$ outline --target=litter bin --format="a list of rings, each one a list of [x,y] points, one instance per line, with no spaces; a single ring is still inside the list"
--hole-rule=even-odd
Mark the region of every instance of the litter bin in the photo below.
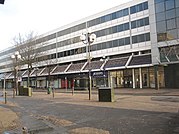
[[[47,94],[51,94],[52,89],[50,87],[48,88],[47,89]]]
[[[114,93],[113,89],[112,89],[109,87],[99,87],[98,92],[99,101],[102,102],[114,102]]]
[[[30,87],[26,87],[20,86],[19,89],[19,95],[22,96],[32,96],[32,88]]]

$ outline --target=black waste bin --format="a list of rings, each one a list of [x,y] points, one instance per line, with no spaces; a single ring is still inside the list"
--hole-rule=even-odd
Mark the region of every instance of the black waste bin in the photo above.
[[[114,102],[114,93],[113,89],[112,89],[109,87],[99,87],[98,92],[99,101],[102,102]]]

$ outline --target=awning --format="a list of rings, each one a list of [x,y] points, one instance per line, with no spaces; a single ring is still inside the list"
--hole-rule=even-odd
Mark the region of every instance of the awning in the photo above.
[[[64,73],[67,68],[69,65],[58,65],[53,71],[52,69],[51,75],[60,74]]]
[[[90,65],[91,70],[94,71],[100,71],[101,66],[104,64],[104,61],[92,61]],[[88,62],[83,70],[86,71],[84,70],[89,70],[89,64]]]
[[[77,63],[75,64],[70,64],[72,65],[68,68],[67,72],[80,72],[85,63]]]
[[[133,56],[128,66],[128,67],[133,66],[131,67],[138,66],[142,66],[147,65],[148,66],[152,64],[151,54],[146,54],[148,55],[139,55]]]
[[[125,57],[121,58],[109,59],[104,66],[105,71],[106,70],[110,70],[117,69],[125,68],[125,66],[129,58],[130,57]]]

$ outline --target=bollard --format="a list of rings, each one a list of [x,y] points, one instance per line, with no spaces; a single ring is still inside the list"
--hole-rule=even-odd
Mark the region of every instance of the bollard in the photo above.
[[[28,134],[28,131],[26,127],[22,127],[22,134]]]
[[[5,104],[7,104],[7,92],[5,92]]]
[[[53,88],[52,87],[53,99],[55,94],[55,89]]]

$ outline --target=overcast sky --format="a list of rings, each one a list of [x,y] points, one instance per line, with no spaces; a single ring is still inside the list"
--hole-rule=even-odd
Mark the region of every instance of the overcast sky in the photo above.
[[[132,0],[5,0],[4,6],[0,4],[0,50],[2,50],[8,47],[13,45],[12,40],[14,37],[20,33],[23,35],[32,31],[37,32],[39,36],[40,35],[47,32],[73,22],[89,16],[100,12],[127,2]]]

